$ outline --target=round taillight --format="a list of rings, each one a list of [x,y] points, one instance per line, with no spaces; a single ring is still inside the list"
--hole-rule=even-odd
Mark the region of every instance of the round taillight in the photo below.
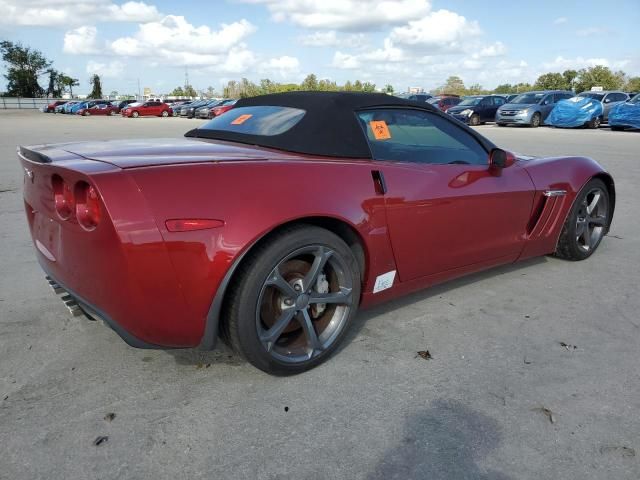
[[[84,229],[89,230],[95,229],[99,222],[101,217],[100,202],[99,196],[97,190],[92,186],[85,182],[81,181],[76,184],[75,193],[76,200],[75,207],[77,221]]]
[[[54,195],[54,200],[55,210],[61,219],[66,220],[72,216],[75,208],[73,191],[70,185],[63,180],[59,175],[53,175],[52,179],[52,183]]]

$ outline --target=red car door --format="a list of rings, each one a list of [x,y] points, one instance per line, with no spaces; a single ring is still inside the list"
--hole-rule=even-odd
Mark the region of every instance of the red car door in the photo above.
[[[365,125],[376,164],[384,179],[388,229],[400,279],[405,281],[483,262],[503,263],[516,260],[523,248],[534,196],[534,186],[528,174],[518,163],[503,169],[489,168],[489,153],[473,136],[456,124],[431,113],[416,110],[385,109],[359,113]],[[381,134],[373,132],[380,124],[384,127]]]

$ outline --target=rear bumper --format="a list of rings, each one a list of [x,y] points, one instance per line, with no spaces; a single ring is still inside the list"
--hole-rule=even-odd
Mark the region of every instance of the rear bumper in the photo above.
[[[55,292],[61,297],[72,314],[74,314],[74,308],[78,308],[84,313],[96,320],[101,320],[124,340],[131,347],[143,349],[170,349],[173,347],[160,346],[143,341],[128,331],[105,312],[82,297],[65,285],[61,283],[49,273],[45,263],[40,261],[41,267],[47,275],[47,280],[54,283],[53,287]],[[65,299],[68,295],[74,301],[71,303]]]

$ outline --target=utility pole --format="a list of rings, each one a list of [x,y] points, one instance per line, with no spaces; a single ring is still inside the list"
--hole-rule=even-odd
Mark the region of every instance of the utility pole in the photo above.
[[[189,67],[185,66],[185,75],[184,86],[185,92],[189,85],[188,68]]]

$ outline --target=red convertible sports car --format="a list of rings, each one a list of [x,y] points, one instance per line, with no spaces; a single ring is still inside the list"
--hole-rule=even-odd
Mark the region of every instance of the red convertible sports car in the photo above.
[[[167,117],[173,114],[171,107],[169,105],[159,101],[150,101],[142,103],[133,103],[128,105],[121,110],[121,116],[137,118],[140,116],[156,116]]]
[[[522,158],[498,148],[487,139],[433,107],[382,94],[311,92],[292,92],[240,100],[231,111],[186,134],[184,139],[85,142],[18,148],[25,175],[24,194],[26,213],[37,256],[53,288],[74,312],[105,320],[129,345],[145,348],[213,348],[219,335],[254,366],[274,374],[298,373],[321,363],[338,347],[358,309],[466,274],[536,256],[552,254],[571,260],[584,260],[594,252],[610,227],[616,199],[613,178],[595,161],[584,157]]]
[[[101,104],[99,105],[95,105],[88,108],[84,108],[77,111],[76,114],[84,116],[101,115],[118,115],[118,107],[110,104]]]

